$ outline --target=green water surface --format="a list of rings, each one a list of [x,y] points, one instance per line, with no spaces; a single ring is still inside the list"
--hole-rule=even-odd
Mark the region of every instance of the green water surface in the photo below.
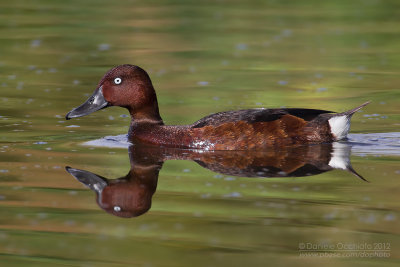
[[[83,102],[93,91],[103,74],[111,67],[126,63],[139,65],[149,72],[157,92],[161,115],[167,124],[186,124],[212,113],[227,110],[261,107],[297,107],[344,111],[371,100],[370,104],[353,117],[352,133],[377,133],[400,132],[400,2],[395,0],[285,1],[100,1],[0,0],[0,266],[270,266],[282,265],[327,266],[398,266],[400,255],[399,201],[400,154],[351,156],[352,166],[370,182],[363,182],[346,172],[337,170],[306,178],[268,179],[253,179],[223,175],[208,170],[191,161],[166,161],[159,175],[158,186],[149,212],[137,218],[125,219],[110,215],[97,206],[94,193],[80,184],[64,170],[66,166],[88,170],[109,178],[123,177],[130,169],[127,149],[81,146],[83,142],[127,132],[130,119],[126,110],[114,107],[69,121],[64,120],[65,113]],[[298,249],[307,244],[371,244],[384,244],[385,256],[346,255],[304,257]]]

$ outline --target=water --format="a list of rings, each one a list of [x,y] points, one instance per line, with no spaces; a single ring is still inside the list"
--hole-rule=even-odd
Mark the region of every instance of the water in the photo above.
[[[400,177],[399,157],[400,91],[398,87],[400,77],[398,1],[257,1],[236,2],[212,1],[148,1],[17,1],[0,2],[0,160],[0,261],[2,266],[125,266],[260,266],[281,264],[362,266],[369,265],[397,265],[399,258],[399,206],[398,181]],[[349,140],[339,150],[344,165],[351,163],[352,168],[369,182],[362,181],[349,171],[339,169],[327,170],[333,150],[324,148],[307,153],[268,154],[279,161],[262,165],[266,170],[250,163],[260,155],[195,155],[191,152],[161,151],[163,166],[149,185],[140,215],[129,219],[113,215],[98,205],[96,193],[65,171],[66,166],[92,173],[108,179],[125,177],[133,167],[124,137],[130,121],[126,111],[120,108],[111,108],[69,121],[64,120],[65,113],[79,105],[93,92],[98,81],[109,68],[124,63],[138,64],[149,72],[157,92],[161,115],[167,124],[188,124],[217,111],[259,107],[300,107],[344,111],[372,99],[370,104],[354,116]],[[323,247],[322,252],[332,252],[334,246],[339,256],[303,256],[312,245]],[[311,158],[318,167],[297,177],[281,177],[297,171]],[[357,245],[355,253],[366,252],[361,244],[371,245],[378,255],[348,254],[352,243]],[[125,208],[122,204],[111,206],[114,213]],[[318,155],[326,161],[318,165]],[[280,177],[271,179],[272,170]]]

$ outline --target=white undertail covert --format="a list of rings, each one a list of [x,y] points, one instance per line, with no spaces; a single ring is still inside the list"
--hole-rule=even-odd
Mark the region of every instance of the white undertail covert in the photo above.
[[[350,129],[350,121],[351,117],[346,115],[344,115],[340,116],[334,117],[328,120],[331,130],[331,132],[334,137],[336,141],[341,140],[347,137],[347,135]]]
[[[334,116],[329,119],[328,118],[329,125],[331,129],[331,133],[335,139],[335,141],[337,141],[345,139],[350,129],[350,122],[352,115],[366,105],[370,103],[370,101],[368,101],[357,107],[351,110],[333,115]]]

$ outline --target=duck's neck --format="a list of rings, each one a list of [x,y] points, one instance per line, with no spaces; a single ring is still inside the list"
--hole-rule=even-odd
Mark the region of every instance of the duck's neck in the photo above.
[[[153,88],[150,88],[153,89],[147,91],[148,96],[144,97],[140,104],[133,107],[129,106],[127,107],[131,116],[132,122],[131,120],[131,125],[145,124],[149,124],[164,125],[163,121],[159,113],[157,98],[155,92]]]
[[[164,124],[159,112],[158,107],[156,102],[155,105],[151,107],[141,108],[143,109],[138,110],[128,109],[130,113],[131,117],[131,125],[134,124],[142,124],[142,123],[146,124],[150,123],[151,124],[163,125]]]

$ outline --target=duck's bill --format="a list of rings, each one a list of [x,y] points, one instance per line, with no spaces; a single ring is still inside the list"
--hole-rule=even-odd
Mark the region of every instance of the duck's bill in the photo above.
[[[72,110],[68,113],[67,112],[66,119],[68,120],[72,118],[74,118],[84,116],[109,106],[109,103],[106,101],[102,92],[102,87],[99,87],[82,105]]]

